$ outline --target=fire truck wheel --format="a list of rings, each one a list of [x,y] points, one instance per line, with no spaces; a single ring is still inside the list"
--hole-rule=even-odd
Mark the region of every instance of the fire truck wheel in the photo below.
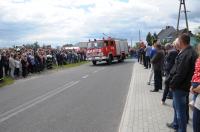
[[[107,61],[106,59],[106,61],[109,66],[112,62],[112,57],[110,55]]]
[[[92,61],[93,65],[96,65],[98,63],[96,61]]]
[[[109,66],[111,63],[111,62],[112,61],[108,60],[106,61]]]

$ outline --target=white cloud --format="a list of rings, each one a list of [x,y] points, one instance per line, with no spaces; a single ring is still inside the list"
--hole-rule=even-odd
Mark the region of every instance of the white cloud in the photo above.
[[[148,31],[154,32],[159,30],[167,25],[171,25],[176,26],[176,19],[171,16],[178,14],[178,9],[179,1],[159,0],[129,0],[128,2],[124,2],[117,0],[0,0],[0,22],[7,23],[26,23],[35,24],[35,28],[39,28],[39,30],[33,32],[19,37],[17,40],[28,40],[33,41],[37,40],[46,41],[58,41],[74,42],[88,39],[88,37],[96,36],[99,37],[104,31],[104,33],[116,35],[120,37],[127,35],[128,38],[133,37],[131,38],[136,39],[136,34],[139,29],[143,30],[143,36],[145,36]],[[192,11],[196,11],[197,6],[196,5],[200,4],[200,1],[195,0],[192,2],[188,3],[188,9]],[[195,21],[191,20],[190,25],[192,29],[199,25],[200,20],[195,17]]]

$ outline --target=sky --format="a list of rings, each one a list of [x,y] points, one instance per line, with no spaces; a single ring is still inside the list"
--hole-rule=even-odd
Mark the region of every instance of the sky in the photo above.
[[[157,33],[168,25],[176,27],[179,4],[179,0],[0,0],[0,47],[9,47],[13,45],[18,45],[26,43],[31,43],[36,41],[40,44],[51,44],[55,46],[70,43],[74,44],[81,41],[87,41],[94,38],[98,39],[104,37],[103,33],[116,38],[125,38],[134,42],[138,41],[138,33],[140,29],[142,38],[144,41],[148,32]],[[196,32],[197,27],[200,26],[200,12],[198,8],[200,5],[200,0],[186,0],[187,11],[191,11],[188,14],[190,31]],[[185,28],[184,15],[182,13],[181,22],[181,28]]]

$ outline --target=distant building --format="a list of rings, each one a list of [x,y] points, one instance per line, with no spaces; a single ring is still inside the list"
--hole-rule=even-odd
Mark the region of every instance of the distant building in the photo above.
[[[62,46],[63,48],[68,47],[73,47],[75,45],[71,44],[66,44]]]
[[[74,45],[77,47],[82,48],[87,48],[88,44],[88,42],[80,42]]]
[[[175,36],[173,36],[175,32],[176,34],[176,29],[172,26],[166,26],[166,28],[161,30],[158,34],[158,38],[161,43],[165,43],[166,42],[167,43],[172,41],[174,37]]]
[[[43,45],[42,47],[46,49],[50,49],[51,47],[51,45]]]
[[[177,31],[173,33],[172,38],[173,36],[172,41],[173,41],[179,36],[184,33],[188,33],[187,29],[185,28],[186,29],[182,29],[178,31],[178,34]],[[194,36],[191,32],[190,30],[189,33],[189,34],[191,37]]]
[[[184,33],[188,33],[187,29],[185,28],[186,29],[182,29],[177,32],[177,30],[172,26],[166,26],[166,28],[161,30],[158,34],[158,38],[159,40],[162,44],[171,43],[180,35]],[[189,31],[189,35],[191,36],[191,45],[195,45],[197,42],[197,41],[191,31]]]

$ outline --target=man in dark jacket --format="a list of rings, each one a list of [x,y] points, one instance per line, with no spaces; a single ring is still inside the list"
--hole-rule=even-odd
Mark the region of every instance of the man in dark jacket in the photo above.
[[[174,119],[173,123],[169,124],[167,124],[168,127],[176,129],[179,132],[186,132],[187,128],[187,109],[188,105],[187,102],[187,98],[189,94],[189,91],[191,83],[192,76],[194,72],[195,62],[197,58],[197,54],[194,49],[190,46],[190,36],[186,34],[182,34],[179,38],[179,41],[181,50],[177,57],[176,58],[175,63],[171,71],[170,72],[170,78],[169,85],[172,90],[173,94],[173,98],[174,112]]]
[[[5,51],[4,50],[1,56],[1,60],[3,67],[4,71],[4,75],[7,76],[9,75],[9,61],[8,54],[7,56]]]
[[[178,54],[178,52],[176,48],[175,50],[175,46],[174,44],[174,48],[172,45],[168,45],[167,44],[166,49],[168,52],[167,56],[166,54],[165,63],[165,67],[166,79],[167,81],[168,76],[169,78],[170,72],[175,62],[175,59]],[[165,82],[165,87],[162,99],[162,104],[164,104],[167,97],[168,96],[172,97],[170,96],[172,96],[170,91],[169,90],[169,83],[167,82]],[[173,43],[176,44],[178,44],[177,40]]]
[[[4,81],[3,80],[3,64],[1,54],[0,56],[0,82]]]
[[[153,91],[152,89],[151,92],[157,92],[162,89],[162,74],[164,59],[164,51],[163,51],[161,46],[159,43],[157,46],[156,44],[156,49],[157,51],[155,55],[154,56],[151,61],[153,65],[154,75],[155,86]]]

